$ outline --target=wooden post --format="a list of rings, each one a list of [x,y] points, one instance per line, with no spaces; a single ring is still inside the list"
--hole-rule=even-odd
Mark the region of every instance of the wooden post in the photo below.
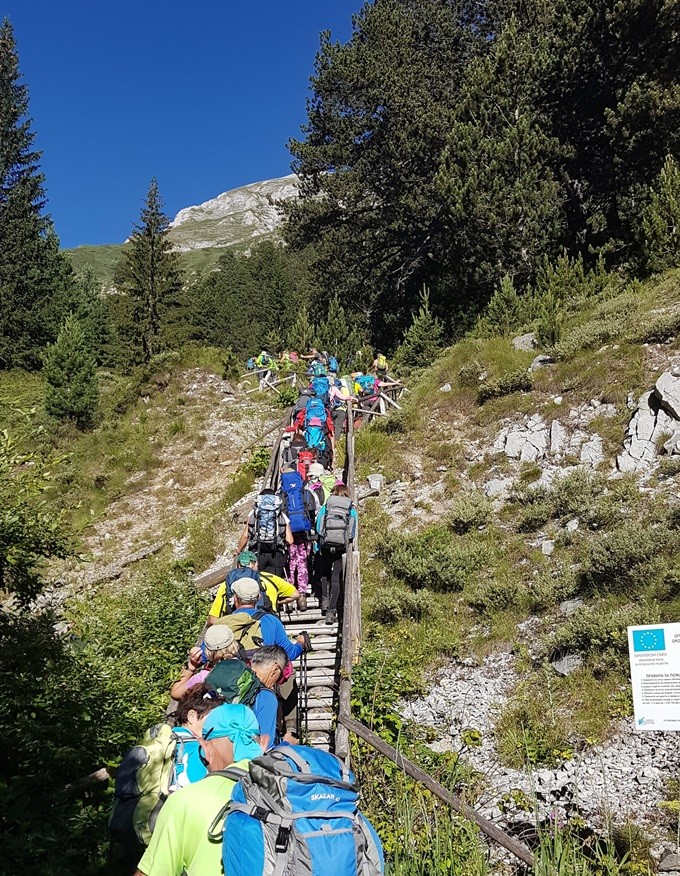
[[[373,748],[386,757],[398,767],[457,812],[477,825],[484,834],[529,866],[533,866],[534,861],[532,853],[524,846],[508,835],[487,819],[480,815],[457,796],[450,792],[434,779],[361,723],[349,717],[348,712],[341,712],[338,717],[338,723],[365,741]]]

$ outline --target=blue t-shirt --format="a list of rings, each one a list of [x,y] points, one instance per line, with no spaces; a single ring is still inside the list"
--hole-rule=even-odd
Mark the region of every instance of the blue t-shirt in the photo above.
[[[284,649],[288,657],[291,662],[295,660],[303,653],[304,649],[300,644],[291,642],[287,636],[283,625],[279,618],[271,614],[267,613],[260,618],[260,623],[264,645],[278,645]],[[241,607],[237,610],[252,615],[259,610],[255,607]]]
[[[269,736],[268,749],[277,744],[277,725],[278,701],[275,693],[268,689],[262,689],[258,693],[252,706],[253,711],[258,721],[260,728],[260,734]]]

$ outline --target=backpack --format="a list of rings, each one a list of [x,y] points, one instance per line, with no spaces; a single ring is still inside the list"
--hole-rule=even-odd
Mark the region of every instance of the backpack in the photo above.
[[[255,361],[252,357],[247,360],[246,367],[246,368],[249,372],[255,368]]]
[[[375,378],[370,375],[363,375],[356,378],[356,384],[357,394],[361,397],[365,397],[372,396],[375,392]]]
[[[257,498],[255,502],[254,517],[254,522],[252,526],[251,539],[258,549],[264,548],[268,550],[276,551],[278,547],[282,545],[284,540],[281,533],[282,524],[281,515],[282,502],[280,497],[269,494]]]
[[[129,750],[123,758],[116,772],[113,809],[109,823],[109,831],[112,839],[127,849],[131,849],[147,846],[150,841],[160,809],[169,795],[174,779],[175,765],[183,759],[184,738],[176,734],[168,724],[163,723],[149,727],[140,743]]]
[[[286,472],[281,476],[281,485],[284,496],[284,509],[290,521],[291,533],[310,532],[312,527],[305,508],[303,495],[304,481],[298,471]]]
[[[225,659],[216,664],[205,679],[205,684],[218,693],[229,703],[240,703],[251,707],[261,689],[262,685],[255,673],[240,659]]]
[[[386,372],[388,368],[388,363],[386,358],[384,354],[377,355],[376,364],[376,370],[379,372]]]
[[[304,432],[305,439],[310,450],[319,452],[323,452],[326,448],[326,442],[325,431],[323,427],[315,425],[308,425]]]
[[[381,843],[372,825],[358,810],[359,796],[354,776],[338,757],[328,752],[301,745],[277,746],[249,763],[249,771],[233,790],[231,799],[214,820],[209,830],[211,840],[220,841],[219,826],[226,811],[223,833],[223,870],[231,876],[292,876],[303,873],[307,876],[379,876],[384,873],[384,861]]]
[[[323,423],[325,423],[327,418],[327,413],[323,401],[319,398],[310,398],[307,402],[305,410],[304,425],[305,429],[313,418],[318,418]]]
[[[313,361],[308,370],[308,374],[309,374],[315,377],[320,376],[326,376],[326,367],[322,362],[318,361]]]
[[[328,369],[330,372],[337,373],[339,369],[338,359],[334,356],[329,356],[328,363]]]
[[[253,569],[237,567],[229,572],[225,579],[225,602],[223,615],[229,614],[232,611],[231,602],[233,598],[233,585],[235,581],[241,578],[248,577],[258,581],[260,588],[260,596],[256,605],[257,609],[263,609],[265,612],[274,614],[274,608],[263,583],[259,572]]]
[[[309,387],[302,388],[299,392],[299,396],[296,402],[293,413],[294,418],[300,411],[305,409],[310,398],[316,397],[314,391],[310,385]]]
[[[346,550],[350,540],[352,502],[349,497],[330,495],[326,502],[326,508],[322,523],[320,535],[322,547],[330,547],[336,550]]]
[[[326,376],[316,376],[311,382],[311,386],[317,398],[321,400],[324,405],[328,404],[329,400],[330,382]]]
[[[264,645],[261,624],[261,620],[267,612],[259,608],[251,615],[242,610],[237,611],[215,620],[214,624],[223,624],[229,626],[232,631],[239,646],[239,656],[245,663],[251,658],[255,651]]]
[[[297,458],[297,469],[302,478],[306,481],[308,476],[309,467],[314,460],[314,453],[310,450],[299,451]]]

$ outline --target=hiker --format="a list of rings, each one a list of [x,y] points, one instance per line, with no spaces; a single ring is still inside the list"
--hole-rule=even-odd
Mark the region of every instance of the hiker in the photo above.
[[[262,687],[259,691],[252,707],[258,721],[260,729],[259,742],[264,752],[281,741],[282,736],[281,732],[283,721],[279,720],[280,714],[279,702],[276,693],[276,687],[282,679],[288,663],[287,656],[283,648],[277,645],[269,645],[262,647],[255,652],[251,661],[251,668],[257,677]]]
[[[174,758],[175,765],[173,781],[170,786],[171,793],[204,777],[207,773],[207,768],[200,757],[199,742],[204,722],[209,712],[224,702],[223,698],[203,682],[195,685],[180,698],[174,715],[175,725],[173,732],[184,742],[182,753],[176,752]]]
[[[329,401],[333,423],[334,437],[342,435],[345,429],[347,406],[347,402],[355,398],[351,390],[351,383],[346,379],[340,379],[336,378],[331,384],[329,395]]]
[[[385,379],[388,369],[388,362],[386,356],[382,353],[378,351],[370,369],[380,380]]]
[[[198,742],[207,713],[224,702],[222,698],[209,692],[205,685],[199,685],[183,696],[177,707],[175,728],[166,722],[155,725],[148,730],[140,743],[127,752],[116,771],[114,799],[109,826],[111,841],[111,857],[117,872],[130,874],[134,871],[152,836],[157,816],[167,797],[179,789],[204,777],[208,771],[200,759]]]
[[[307,596],[309,588],[309,564],[310,544],[318,507],[314,496],[306,487],[303,477],[296,468],[292,467],[281,473],[281,492],[284,504],[284,510],[290,521],[290,526],[293,537],[293,544],[289,545],[289,573],[291,582],[295,585],[299,594],[298,607],[301,612],[307,611]]]
[[[256,554],[259,570],[265,572],[270,572],[285,578],[287,562],[287,547],[294,542],[288,519],[282,509],[282,501],[271,488],[264,488],[260,493],[248,517],[238,544],[235,556],[239,554],[246,548]]]
[[[173,684],[170,690],[171,699],[178,700],[196,685],[202,683],[208,675],[212,667],[223,660],[236,658],[239,652],[239,648],[232,630],[226,627],[209,627],[205,632],[201,646],[195,646],[189,652],[186,666],[182,670],[180,676]]]
[[[201,741],[201,749],[210,771],[206,777],[179,790],[168,798],[159,815],[151,841],[138,866],[136,876],[222,876],[222,844],[209,840],[208,829],[230,798],[236,782],[218,772],[233,765],[246,771],[250,760],[262,754],[262,749],[256,741],[259,729],[254,713],[245,705],[224,703],[210,712],[203,725]]]
[[[316,528],[319,535],[318,548],[319,565],[322,593],[321,612],[326,615],[326,624],[330,625],[337,622],[337,607],[339,599],[343,557],[356,535],[357,521],[357,513],[351,500],[348,488],[343,484],[336,484],[326,502],[317,515]]]
[[[271,381],[272,376],[276,369],[276,363],[266,350],[262,350],[259,355],[255,358],[255,373],[259,380],[259,387],[260,391],[264,391],[267,383]]]
[[[249,551],[242,551],[237,558],[237,566],[228,573],[224,582],[219,585],[208,615],[207,624],[212,625],[215,619],[230,613],[233,609],[233,583],[241,577],[250,577],[259,582],[261,586],[261,599],[258,603],[258,607],[277,613],[281,605],[299,601],[301,595],[293,584],[280,576],[269,573],[259,573],[256,553]]]
[[[274,615],[265,613],[256,607],[259,594],[259,584],[251,578],[243,578],[236,581],[233,586],[235,605],[233,613],[217,620],[214,624],[226,624],[231,626],[242,649],[241,654],[250,660],[259,647],[270,645],[277,645],[283,648],[291,664],[303,653],[309,649],[309,638],[304,634],[298,635],[294,643],[289,640],[282,622]],[[283,715],[293,726],[297,716],[297,686],[292,673],[279,687],[278,692],[282,701]]]

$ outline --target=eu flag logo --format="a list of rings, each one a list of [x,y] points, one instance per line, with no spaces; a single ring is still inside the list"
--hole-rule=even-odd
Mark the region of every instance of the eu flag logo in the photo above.
[[[665,650],[665,637],[663,628],[639,630],[633,631],[633,648],[634,652],[638,652],[661,651]]]

